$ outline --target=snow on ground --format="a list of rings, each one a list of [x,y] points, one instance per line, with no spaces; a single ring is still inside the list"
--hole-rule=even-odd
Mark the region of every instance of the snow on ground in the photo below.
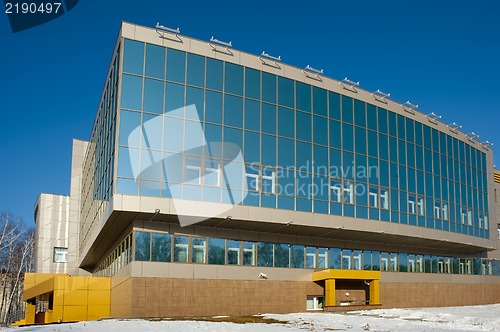
[[[192,331],[211,332],[260,332],[343,331],[409,332],[430,331],[441,332],[448,331],[500,331],[500,304],[478,306],[413,309],[387,309],[356,311],[341,314],[327,313],[300,313],[279,315],[275,314],[267,314],[263,316],[287,322],[286,324],[259,324],[253,323],[239,324],[223,322],[187,321],[166,320],[160,321],[136,320],[110,320],[39,326],[8,328],[0,328],[0,331],[11,332],[105,332],[188,332]]]

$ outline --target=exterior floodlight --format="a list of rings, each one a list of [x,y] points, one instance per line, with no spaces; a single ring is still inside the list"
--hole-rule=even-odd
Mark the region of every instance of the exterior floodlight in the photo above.
[[[306,77],[315,79],[321,81],[322,81],[320,75],[323,75],[323,69],[319,70],[314,68],[309,65],[307,65],[302,71],[306,76]],[[309,76],[308,72],[314,74],[314,76]]]
[[[343,84],[352,85],[350,86],[355,86],[359,87],[360,83],[359,81],[357,82],[352,81],[347,78],[349,77],[346,77],[339,83]]]
[[[355,82],[348,79],[348,77],[346,77],[341,81],[339,83],[343,88],[357,93],[357,91],[356,87],[359,87],[360,82]]]
[[[481,143],[486,150],[487,148],[487,150],[491,148],[492,150],[493,146],[493,143],[489,142],[490,141],[486,141]]]
[[[180,28],[175,29],[171,28],[161,25],[157,22],[156,26],[155,27],[157,31],[160,30],[171,33],[176,34],[180,34]]]
[[[415,110],[418,109],[419,106],[415,104],[410,103],[410,101],[406,101],[405,103],[401,104],[401,105],[405,111],[409,113],[414,115],[415,114]]]
[[[458,129],[459,131],[462,127],[463,126],[459,125],[455,122],[452,122],[454,123],[448,125],[448,127],[452,133],[458,134]]]
[[[279,62],[281,61],[281,56],[276,57],[270,55],[264,51],[263,51],[259,57],[259,59],[263,64],[278,68],[282,69],[281,68],[278,63]],[[271,65],[264,60],[267,59],[273,61],[274,65]]]
[[[473,143],[475,143],[479,137],[479,135],[474,132],[470,132],[472,133],[467,134],[468,140]]]
[[[429,122],[433,123],[433,124],[437,125],[437,120],[441,119],[442,116],[438,115],[433,112],[430,113],[425,116],[428,118]]]
[[[387,103],[387,98],[391,97],[390,96],[390,93],[385,93],[380,90],[380,89],[378,89],[372,93],[371,94],[375,99],[382,102]],[[358,83],[359,85],[359,82]]]
[[[180,28],[175,29],[164,26],[157,22],[155,28],[160,38],[169,39],[180,42],[182,42],[182,41],[178,35],[180,34]],[[167,34],[171,34],[175,36],[175,39],[169,38],[165,35]]]
[[[281,61],[281,56],[276,57],[272,56],[267,53],[266,54],[264,50],[259,57],[260,58],[265,58],[275,61],[275,62],[280,61]]]
[[[230,55],[234,55],[233,54],[229,48],[232,47],[232,42],[225,42],[217,39],[212,36],[210,39],[209,44],[213,51],[218,52],[226,53]],[[217,46],[221,46],[225,48],[225,52],[221,51],[217,48]]]

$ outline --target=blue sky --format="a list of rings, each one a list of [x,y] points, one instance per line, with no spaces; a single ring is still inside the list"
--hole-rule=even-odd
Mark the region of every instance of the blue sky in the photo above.
[[[258,55],[264,50],[272,55],[281,55],[283,62],[300,67],[308,65],[325,71],[325,75],[337,79],[348,77],[367,90],[380,90],[391,93],[392,99],[402,102],[408,100],[419,105],[420,112],[440,114],[444,122],[461,124],[465,132],[477,132],[481,141],[488,140],[500,145],[500,41],[500,0],[464,1],[460,0],[428,1],[310,1],[299,3],[295,1],[261,1],[244,3],[235,1],[166,1],[162,0],[122,1],[82,0],[73,10],[51,22],[22,32],[12,33],[3,9],[0,15],[1,64],[0,69],[0,211],[10,211],[32,226],[34,204],[40,192],[69,194],[72,138],[88,140],[121,20],[153,27],[157,22],[170,27],[180,27],[182,34],[208,41],[211,36],[224,41],[232,41],[235,48]],[[496,164],[500,166],[500,156],[497,152]]]

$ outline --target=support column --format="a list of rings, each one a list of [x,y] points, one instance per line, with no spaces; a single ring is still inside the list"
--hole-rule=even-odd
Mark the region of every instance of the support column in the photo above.
[[[369,285],[370,291],[370,304],[372,304],[376,305],[380,304],[380,295],[379,284],[379,280],[372,280]]]
[[[325,306],[335,306],[336,304],[335,291],[335,279],[326,279],[325,282]]]
[[[35,318],[36,306],[28,303],[26,303],[26,311],[25,324],[26,324],[30,325],[35,324]]]

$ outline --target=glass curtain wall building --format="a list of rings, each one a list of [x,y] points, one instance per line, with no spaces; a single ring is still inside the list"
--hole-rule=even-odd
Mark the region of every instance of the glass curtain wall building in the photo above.
[[[79,204],[78,216],[79,234],[77,266],[82,274],[112,278],[110,312],[113,317],[147,317],[288,312],[318,309],[332,310],[345,305],[371,305],[392,307],[458,305],[499,302],[500,294],[500,271],[497,232],[497,207],[491,147],[429,115],[418,112],[414,105],[393,101],[379,91],[372,93],[351,82],[334,80],[309,67],[296,68],[266,54],[259,56],[235,50],[232,45],[216,40],[200,41],[163,27],[149,28],[124,22],[117,40],[91,136],[79,168],[71,174],[79,183],[80,192],[71,195]],[[191,300],[177,290],[193,287],[204,291],[205,297]],[[134,304],[134,298],[148,296],[143,305]],[[235,291],[226,296],[229,286]],[[170,290],[162,296],[160,289]]]
[[[295,80],[225,61],[124,38],[124,49],[118,156],[117,194],[162,197],[225,203],[221,188],[226,189],[244,205],[351,217],[404,224],[485,238],[489,238],[487,175],[486,154],[482,145],[465,142],[452,132],[440,132],[433,123],[421,123],[407,116],[388,110],[385,103],[367,102]],[[242,182],[223,188],[221,166],[233,160],[231,153],[206,149],[187,149],[183,144],[190,135],[195,135],[199,145],[223,142],[232,143],[241,148],[244,163],[238,165]],[[130,136],[136,128],[142,128],[144,135],[141,141],[138,136]],[[176,110],[193,105],[197,112],[180,112]],[[141,161],[148,166],[154,161],[154,169],[141,169]],[[165,122],[163,126],[149,125],[155,122]],[[134,169],[140,169],[140,178],[135,176]],[[168,168],[176,168],[178,172],[168,172]]]

